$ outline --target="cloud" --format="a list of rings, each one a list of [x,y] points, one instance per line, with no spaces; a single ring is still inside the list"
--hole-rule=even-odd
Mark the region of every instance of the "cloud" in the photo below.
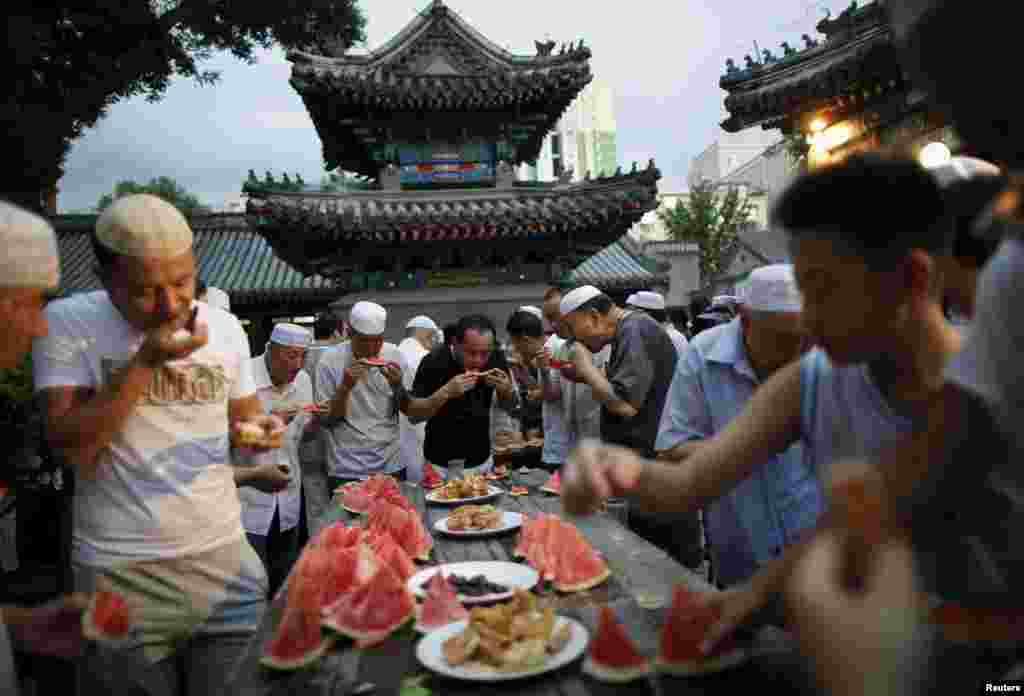
[[[284,112],[261,112],[251,114],[252,126],[265,129],[281,130],[294,129],[303,129],[308,130],[314,128],[314,123],[307,112]]]

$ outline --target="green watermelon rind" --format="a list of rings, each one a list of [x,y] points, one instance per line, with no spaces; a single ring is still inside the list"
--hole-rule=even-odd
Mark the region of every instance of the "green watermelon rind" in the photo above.
[[[276,658],[271,655],[262,655],[258,662],[263,666],[267,668],[279,671],[292,671],[300,669],[310,665],[318,660],[333,646],[334,640],[334,636],[327,636],[322,638],[319,646],[313,650],[297,658],[290,660],[285,660]]]
[[[112,636],[105,633],[101,630],[94,620],[94,615],[97,595],[94,593],[85,612],[83,612],[81,621],[83,637],[89,641],[100,642],[113,646],[125,643],[131,638],[131,628],[129,624],[129,629],[124,636]]]
[[[676,676],[695,676],[720,672],[738,666],[750,658],[746,649],[739,647],[727,652],[696,660],[686,660],[678,662],[672,662],[659,655],[655,661],[655,667],[660,673]]]
[[[569,585],[563,585],[555,581],[554,586],[557,591],[564,593],[570,593],[586,591],[603,583],[611,576],[611,571],[607,566],[603,572],[595,576],[580,583]]]
[[[591,656],[587,654],[582,665],[582,671],[600,681],[610,683],[625,683],[647,677],[651,672],[651,667],[649,660],[637,665],[626,667],[614,667],[596,662]]]

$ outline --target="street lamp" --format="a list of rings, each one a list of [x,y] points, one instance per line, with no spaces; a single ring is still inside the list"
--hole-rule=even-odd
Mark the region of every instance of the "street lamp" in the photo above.
[[[936,141],[929,143],[922,148],[918,156],[918,160],[921,165],[929,170],[946,164],[950,162],[952,158],[951,150],[944,143]]]

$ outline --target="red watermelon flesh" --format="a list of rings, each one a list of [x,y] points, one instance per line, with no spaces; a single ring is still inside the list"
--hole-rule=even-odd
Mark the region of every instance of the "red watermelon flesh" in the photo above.
[[[440,570],[433,575],[426,591],[426,596],[419,612],[418,626],[423,630],[429,631],[444,625],[467,618],[470,614],[458,600],[455,592],[450,583]]]
[[[400,366],[397,362],[391,361],[375,356],[374,357],[364,358],[359,361],[376,367],[394,366],[392,367],[400,368]]]
[[[710,629],[721,615],[720,606],[705,603],[701,594],[690,590],[683,585],[677,585],[673,592],[673,602],[661,632],[657,665],[663,671],[683,675],[706,673],[720,670],[734,665],[744,658],[744,653],[732,636],[719,642],[711,654],[705,655],[700,648]]]
[[[117,640],[127,637],[130,629],[131,621],[130,613],[126,600],[120,594],[110,591],[101,590],[94,593],[91,599],[89,607],[82,617],[82,626],[85,637],[92,640]]]
[[[622,683],[643,677],[650,671],[649,661],[641,655],[612,610],[606,605],[601,608],[598,627],[595,635],[590,644],[587,657],[583,665],[583,671],[600,680],[615,683]]]
[[[385,501],[377,501],[370,510],[367,517],[366,530],[377,533],[390,533],[393,538],[406,552],[412,559],[427,560],[433,545],[433,539],[427,532],[423,525],[417,512],[408,510]]]
[[[401,580],[405,582],[417,572],[412,559],[402,547],[397,544],[391,534],[387,532],[376,532],[370,536],[369,543],[381,562],[395,570]]]
[[[323,604],[324,580],[330,576],[331,570],[331,553],[328,549],[318,546],[307,546],[296,563],[296,567],[288,581],[287,596],[287,605],[292,606],[313,606],[319,609]]]
[[[326,548],[333,550],[339,550],[345,548],[353,547],[358,544],[362,534],[362,530],[358,527],[351,527],[347,526],[342,522],[338,522],[323,529],[318,536],[318,544]]]
[[[329,610],[323,621],[324,626],[358,641],[376,642],[385,638],[411,618],[415,611],[415,601],[405,585],[388,566],[381,564],[371,579],[340,598]]]
[[[264,654],[260,661],[264,666],[274,669],[289,670],[299,669],[317,660],[330,645],[330,640],[323,637],[320,624],[320,614],[318,609],[304,606],[287,606],[273,636],[264,648]]]
[[[544,491],[556,494],[560,494],[560,472],[556,471],[540,489]]]
[[[364,513],[372,506],[374,499],[361,485],[356,485],[345,488],[342,494],[342,504],[349,511],[357,513]]]
[[[605,581],[610,575],[610,570],[605,562],[589,544],[584,541],[569,542],[568,537],[558,554],[555,584],[556,589],[562,592],[576,592],[592,588]]]

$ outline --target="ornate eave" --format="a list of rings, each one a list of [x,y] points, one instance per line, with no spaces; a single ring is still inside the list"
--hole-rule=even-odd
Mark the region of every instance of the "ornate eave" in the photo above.
[[[511,142],[510,161],[516,164],[534,160],[547,133],[583,87],[592,80],[589,64],[590,50],[581,43],[557,50],[554,42],[537,43],[537,56],[517,56],[491,42],[440,1],[436,0],[391,40],[368,55],[337,54],[325,55],[293,50],[287,56],[293,64],[291,83],[303,99],[324,145],[324,157],[329,170],[337,167],[375,177],[382,163],[372,155],[374,146],[395,141],[401,134],[444,131],[502,139]]]
[[[493,189],[399,192],[375,191],[335,194],[251,192],[246,208],[250,225],[268,241],[277,254],[304,273],[325,275],[343,283],[345,274],[377,265],[398,269],[408,264],[458,257],[464,265],[489,264],[495,260],[528,256],[550,263],[574,264],[622,236],[647,212],[657,207],[657,182],[661,174],[652,163],[647,169],[584,182],[515,186]]]
[[[720,125],[729,133],[760,125],[766,128],[782,127],[788,130],[796,119],[815,111],[863,105],[893,91],[907,89],[907,82],[901,67],[899,53],[885,20],[883,7],[877,1],[863,7],[854,4],[836,19],[826,18],[816,28],[827,37],[820,43],[805,35],[805,50],[794,51],[784,44],[787,54],[778,60],[769,54],[760,62],[748,61],[746,69],[739,70],[729,60],[729,71],[721,78],[720,87],[730,93],[724,104],[731,116]]]

